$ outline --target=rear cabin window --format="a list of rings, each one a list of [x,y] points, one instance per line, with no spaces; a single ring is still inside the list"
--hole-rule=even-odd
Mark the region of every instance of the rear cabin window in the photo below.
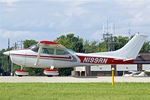
[[[66,50],[56,49],[56,55],[68,55],[69,54]]]
[[[65,51],[63,50],[57,49],[56,51],[56,55],[65,55]]]
[[[53,55],[54,53],[54,49],[52,48],[43,48],[42,51],[43,54],[48,54]]]

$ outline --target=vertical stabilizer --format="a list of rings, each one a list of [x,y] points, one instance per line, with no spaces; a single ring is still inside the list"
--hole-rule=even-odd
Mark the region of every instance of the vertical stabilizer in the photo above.
[[[140,51],[145,41],[147,36],[138,34],[136,34],[125,46],[120,49],[116,51],[108,52],[94,53],[94,54],[106,56],[110,56],[119,58],[128,59],[135,59]]]
[[[146,39],[146,36],[138,34],[136,34],[125,46],[115,52],[119,53],[117,54],[121,56],[119,57],[125,57],[127,59],[133,59],[131,58],[135,59],[140,51]]]

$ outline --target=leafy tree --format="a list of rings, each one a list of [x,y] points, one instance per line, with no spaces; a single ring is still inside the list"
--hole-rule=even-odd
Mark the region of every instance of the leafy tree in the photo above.
[[[4,70],[4,65],[3,60],[4,62],[3,58],[4,60],[3,51],[0,51],[0,74],[4,73],[4,72],[3,68]]]
[[[101,51],[100,48],[101,44],[97,44],[99,43],[96,41],[89,42],[87,39],[84,43],[84,49],[86,53],[100,52]]]
[[[8,61],[9,61],[8,56],[3,55],[4,52],[8,51],[8,48],[7,50],[3,49],[0,51],[0,73],[3,75],[9,75],[10,73],[10,67]]]
[[[146,42],[145,42],[140,52],[141,53],[145,52],[149,52],[150,48],[150,42],[148,41]]]
[[[85,51],[83,52],[88,53],[90,52],[89,47],[90,47],[90,43],[87,39],[84,43],[84,49]]]
[[[129,38],[127,37],[119,36],[117,37],[113,37],[114,39],[114,50],[117,50],[123,47],[129,40]]]
[[[28,48],[33,45],[37,44],[38,42],[34,40],[25,40],[23,44],[24,44],[24,48]]]
[[[60,43],[66,47],[73,50],[77,52],[84,52],[83,47],[83,39],[79,38],[80,37],[75,37],[74,34],[68,34],[66,35],[67,36],[63,35],[59,37],[54,41],[56,41]]]
[[[126,37],[119,36],[118,38],[118,42],[119,46],[118,44],[118,49],[123,47],[129,40],[129,39],[130,38]]]
[[[98,52],[106,52],[107,50],[105,42],[101,42],[99,43]]]

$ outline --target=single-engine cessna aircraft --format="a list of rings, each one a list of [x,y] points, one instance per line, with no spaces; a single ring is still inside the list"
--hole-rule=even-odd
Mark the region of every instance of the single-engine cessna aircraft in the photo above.
[[[125,46],[120,49],[116,51],[105,52],[91,53],[77,53],[70,50],[66,48],[62,45],[56,42],[48,41],[41,41],[38,44],[33,46],[28,49],[22,50],[15,50],[4,52],[4,54],[10,56],[12,62],[16,64],[21,66],[21,70],[17,70],[15,73],[19,76],[28,75],[28,72],[24,72],[23,67],[43,68],[47,68],[44,70],[44,74],[47,75],[58,75],[59,73],[54,68],[72,67],[81,66],[87,66],[105,64],[129,64],[133,63],[134,59],[136,58],[146,39],[146,36],[138,34],[136,34]]]

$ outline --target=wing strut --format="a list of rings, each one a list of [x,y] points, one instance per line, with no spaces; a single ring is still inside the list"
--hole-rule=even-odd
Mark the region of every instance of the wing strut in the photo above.
[[[42,46],[40,44],[39,48],[36,61],[34,65],[37,66],[38,66],[40,58],[40,55],[42,50]]]

